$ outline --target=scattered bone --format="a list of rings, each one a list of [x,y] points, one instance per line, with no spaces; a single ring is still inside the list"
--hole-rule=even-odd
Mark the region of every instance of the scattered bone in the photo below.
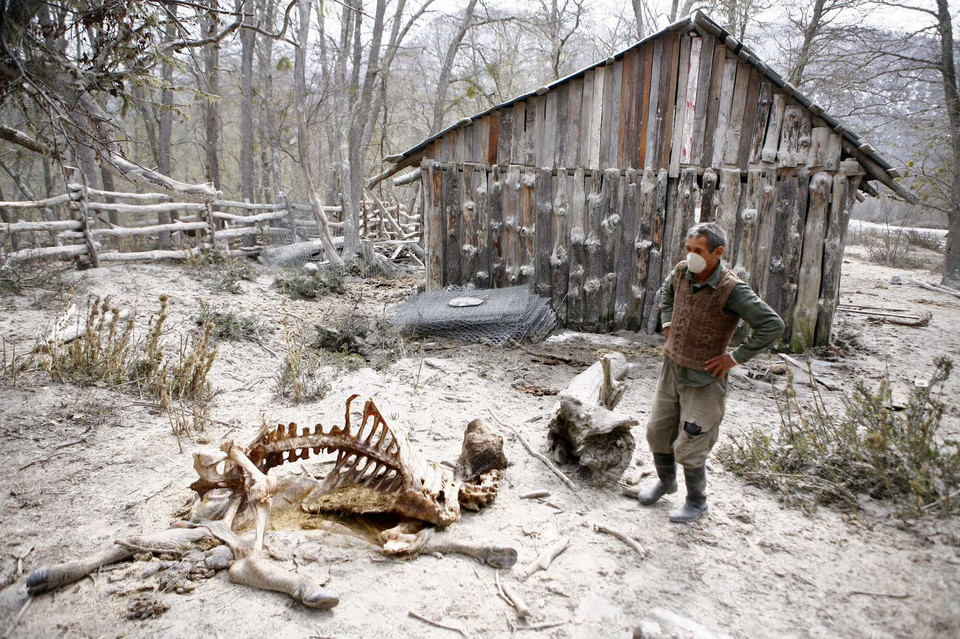
[[[729,635],[715,632],[691,620],[658,607],[650,613],[650,618],[644,621],[634,630],[633,639],[732,639]]]
[[[596,532],[605,533],[613,536],[622,541],[635,551],[640,557],[641,559],[646,558],[647,552],[637,541],[627,534],[617,529],[603,525],[594,523],[593,528]]]
[[[542,570],[547,570],[556,557],[565,551],[569,545],[570,541],[568,537],[562,537],[551,546],[541,553],[533,563],[529,565],[523,570],[522,579],[526,580],[535,573]]]
[[[834,391],[841,390],[841,387],[835,383],[813,373],[812,367],[809,364],[805,365],[796,359],[784,353],[780,353],[779,357],[791,365],[810,374],[811,379],[828,389]]]
[[[628,365],[622,353],[611,353],[574,378],[565,390],[559,394],[554,416],[549,425],[548,440],[557,462],[577,462],[587,478],[599,484],[617,481],[632,459],[635,443],[629,430],[638,423],[634,417],[612,412],[625,391],[626,384],[622,381],[626,376]]]
[[[33,596],[28,596],[25,602],[24,602],[5,633],[3,634],[4,639],[11,636],[13,632],[30,606],[33,600]]]
[[[530,614],[530,610],[526,603],[520,597],[509,585],[501,583],[499,575],[499,569],[495,573],[495,582],[498,589],[505,599],[516,609],[518,619],[525,620]]]
[[[527,451],[533,456],[541,461],[572,490],[576,490],[575,484],[545,456],[535,451],[517,430],[511,425],[498,418],[491,409],[490,413],[492,418],[498,423],[512,431]]]
[[[339,604],[339,597],[325,590],[311,576],[288,572],[267,558],[262,551],[257,550],[233,563],[229,570],[228,575],[231,582],[260,589],[284,593],[308,607],[322,609],[330,609]]]
[[[545,498],[550,497],[551,493],[545,490],[541,490],[537,491],[534,491],[522,494],[518,497],[521,499],[528,499]]]
[[[468,423],[464,436],[462,451],[456,466],[456,477],[462,481],[473,481],[479,478],[482,474],[495,469],[502,470],[506,468],[508,463],[503,451],[503,439],[500,435],[495,433],[480,419],[475,419]]]
[[[458,627],[435,621],[419,614],[413,611],[408,611],[409,616],[435,627],[452,631],[459,633],[462,637],[468,637],[469,635],[465,631]]]

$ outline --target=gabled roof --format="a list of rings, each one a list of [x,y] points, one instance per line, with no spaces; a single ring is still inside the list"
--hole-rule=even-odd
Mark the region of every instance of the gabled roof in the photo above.
[[[674,23],[610,57],[550,83],[469,117],[465,117],[400,154],[388,156],[385,160],[395,165],[394,171],[413,164],[430,144],[450,132],[494,112],[535,96],[543,95],[561,85],[582,77],[589,71],[604,66],[624,57],[627,53],[670,32],[696,31],[702,36],[712,35],[742,60],[757,69],[759,73],[816,116],[820,118],[836,133],[841,135],[843,152],[846,156],[855,158],[865,170],[867,179],[877,179],[910,203],[917,203],[917,197],[897,181],[900,173],[876,153],[874,149],[858,135],[841,124],[839,120],[826,114],[813,100],[802,94],[779,74],[766,64],[750,49],[708,17],[700,10]]]

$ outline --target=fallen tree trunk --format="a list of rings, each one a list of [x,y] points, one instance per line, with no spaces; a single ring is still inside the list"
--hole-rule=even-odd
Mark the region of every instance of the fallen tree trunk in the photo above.
[[[632,459],[635,442],[629,430],[638,423],[635,418],[613,412],[625,389],[624,379],[628,369],[626,358],[620,352],[607,355],[571,381],[568,387],[559,394],[554,416],[549,425],[548,440],[556,460],[562,463],[577,462],[585,477],[598,484],[616,482]]]

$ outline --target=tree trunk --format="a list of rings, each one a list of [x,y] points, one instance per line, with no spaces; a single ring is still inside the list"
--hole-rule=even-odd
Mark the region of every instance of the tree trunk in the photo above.
[[[203,102],[205,140],[206,178],[217,189],[221,189],[220,160],[220,105],[218,99],[220,91],[219,42],[213,42],[205,46],[204,55],[204,73],[206,80],[206,91],[211,97]],[[216,11],[218,0],[209,0],[210,10],[207,15],[206,37],[210,37],[217,33],[219,22]]]
[[[161,67],[162,85],[159,118],[157,156],[157,169],[160,174],[170,177],[171,171],[171,147],[173,112],[173,65],[168,61],[164,61]],[[166,8],[168,15],[168,22],[165,29],[164,38],[165,43],[173,41],[176,37],[176,19],[177,4],[167,3]],[[171,245],[171,233],[162,231],[158,236],[158,244],[161,249],[169,249]],[[171,214],[167,212],[158,213],[158,224],[167,224],[171,222]]]
[[[940,58],[940,69],[943,79],[945,100],[950,128],[950,141],[953,160],[953,174],[950,187],[950,204],[948,214],[948,231],[943,273],[943,282],[954,284],[960,283],[960,90],[957,83],[957,75],[954,60],[954,46],[951,16],[947,0],[937,0],[938,26],[941,47]]]
[[[254,116],[253,75],[255,40],[255,31],[241,28],[239,37],[241,44],[241,95],[240,116],[241,138],[240,160],[241,168],[241,196],[244,202],[256,202],[257,185],[254,161]],[[237,0],[241,4],[245,23],[255,21],[253,0]],[[247,235],[243,237],[243,245],[252,246],[255,242],[255,237]]]

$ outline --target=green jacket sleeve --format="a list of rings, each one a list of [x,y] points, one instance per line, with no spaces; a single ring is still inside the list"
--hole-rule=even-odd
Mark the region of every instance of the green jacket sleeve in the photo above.
[[[731,353],[737,364],[743,364],[770,347],[780,336],[784,329],[784,322],[774,310],[767,304],[745,283],[739,283],[731,293],[724,308],[725,312],[735,314],[742,318],[751,328],[751,332],[747,339]]]
[[[671,324],[674,305],[674,272],[672,269],[670,273],[666,278],[660,290],[660,303],[661,323],[664,328]]]

